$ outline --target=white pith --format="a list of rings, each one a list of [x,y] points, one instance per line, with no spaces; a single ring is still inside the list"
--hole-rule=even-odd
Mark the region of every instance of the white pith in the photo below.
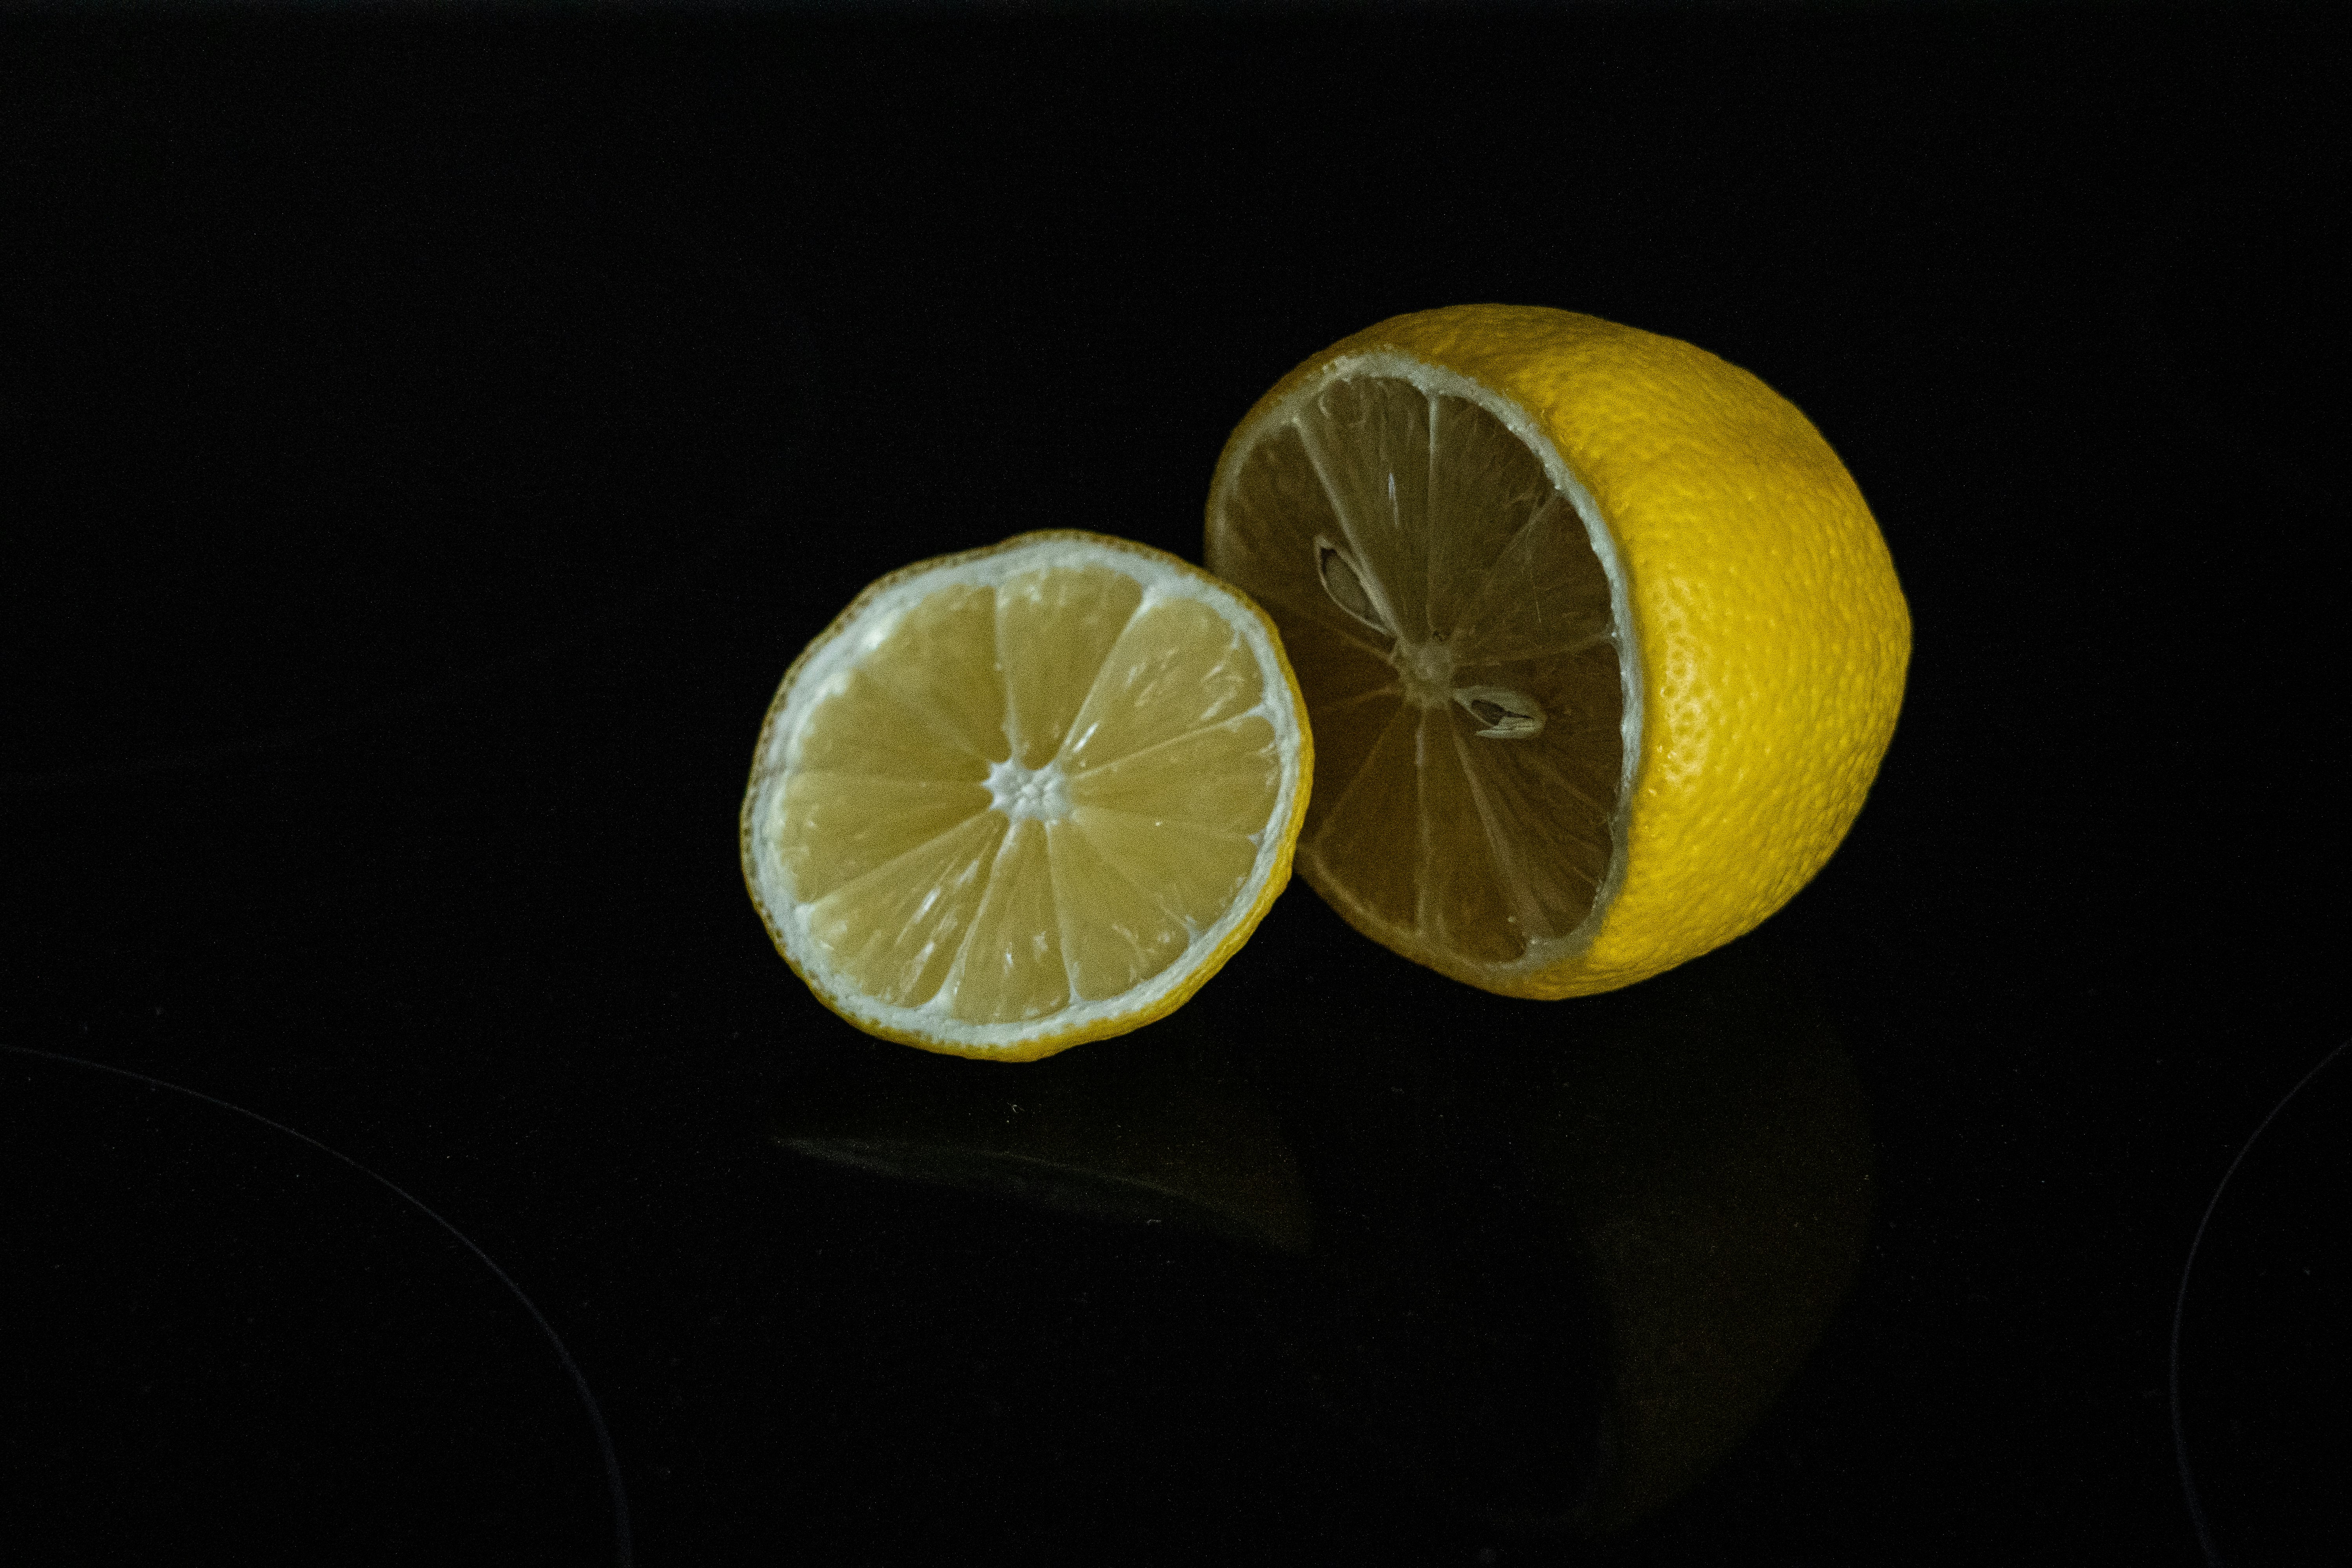
[[[1014,820],[1028,818],[1050,823],[1063,820],[1070,812],[1066,779],[1057,760],[1033,770],[1011,758],[992,764],[987,782],[992,807]]]
[[[1152,1014],[1173,994],[1188,991],[1244,924],[1255,919],[1268,882],[1286,873],[1287,835],[1309,782],[1299,765],[1306,722],[1269,626],[1245,599],[1203,573],[1154,552],[1086,536],[1048,534],[944,561],[884,580],[867,590],[788,672],[760,738],[742,822],[747,873],[764,921],[793,965],[832,1006],[853,1021],[885,1036],[975,1053],[1015,1053],[1041,1040],[1084,1037],[1098,1026]],[[1261,679],[1257,704],[1220,722],[1258,717],[1272,729],[1281,763],[1274,804],[1266,821],[1247,836],[1256,852],[1247,879],[1217,920],[1202,927],[1187,921],[1188,945],[1165,969],[1125,991],[1093,1002],[1081,1001],[1072,974],[1069,1005],[1038,1017],[1009,1023],[972,1024],[948,1011],[950,984],[920,1006],[898,1006],[867,995],[834,968],[808,931],[811,904],[799,900],[777,851],[772,818],[793,765],[796,744],[813,711],[845,684],[863,655],[885,643],[908,611],[944,587],[997,586],[1020,574],[1056,567],[1106,567],[1134,581],[1143,592],[1130,620],[1174,599],[1192,600],[1211,610],[1250,649]],[[1070,808],[1058,763],[1030,769],[1010,760],[992,765],[989,807],[1014,819],[1059,820]]]
[[[1402,353],[1381,351],[1343,355],[1331,360],[1244,426],[1232,443],[1213,484],[1210,514],[1213,561],[1222,534],[1230,542],[1229,506],[1234,487],[1257,447],[1273,432],[1298,423],[1301,413],[1335,382],[1362,378],[1393,379],[1409,384],[1429,396],[1454,396],[1484,409],[1536,456],[1551,483],[1573,507],[1608,584],[1612,633],[1620,677],[1622,758],[1615,800],[1608,816],[1609,860],[1588,912],[1572,930],[1559,937],[1532,939],[1517,959],[1498,963],[1439,954],[1415,927],[1381,918],[1339,893],[1353,919],[1400,951],[1446,958],[1445,967],[1503,977],[1544,971],[1588,951],[1622,887],[1634,784],[1638,773],[1644,721],[1641,656],[1624,563],[1616,539],[1588,489],[1537,423],[1516,402],[1469,378]],[[1407,692],[1417,702],[1432,701],[1451,670],[1399,669],[1406,688],[1426,685],[1430,690]],[[1307,841],[1301,839],[1298,862],[1320,890],[1336,891]],[[1368,552],[1351,531],[1347,542],[1361,560]],[[1332,497],[1334,515],[1347,531],[1347,511]],[[1453,698],[1476,698],[1482,691],[1466,689]],[[1400,648],[1408,662],[1420,651]]]

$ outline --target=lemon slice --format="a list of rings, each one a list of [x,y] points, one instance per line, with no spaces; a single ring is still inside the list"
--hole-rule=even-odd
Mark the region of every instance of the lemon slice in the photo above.
[[[1752,375],[1688,344],[1559,310],[1471,305],[1399,317],[1351,337],[1291,372],[1241,422],[1218,463],[1207,508],[1207,563],[1262,602],[1277,622],[1310,707],[1321,772],[1299,846],[1303,875],[1352,925],[1399,952],[1468,983],[1511,995],[1586,994],[1641,980],[1738,937],[1782,905],[1826,860],[1855,817],[1892,735],[1908,661],[1909,617],[1884,540],[1848,473],[1804,416]]]
[[[1139,1027],[1179,1007],[1245,940],[1286,882],[1310,784],[1311,750],[1303,701],[1272,623],[1244,597],[1192,565],[1148,547],[1090,533],[1054,531],[909,566],[874,584],[794,661],[768,711],[740,816],[742,866],[752,900],[787,962],[828,1007],[867,1033],[940,1052],[1023,1061]]]

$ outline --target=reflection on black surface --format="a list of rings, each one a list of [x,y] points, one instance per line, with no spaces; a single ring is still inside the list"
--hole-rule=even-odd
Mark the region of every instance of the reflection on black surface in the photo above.
[[[979,1083],[942,1060],[897,1053],[845,1075],[803,1085],[791,1104],[781,1136],[786,1145],[810,1156],[909,1179],[938,1182],[1108,1218],[1175,1224],[1285,1251],[1307,1251],[1312,1222],[1296,1162],[1265,1100],[1217,1052],[1147,1052],[1090,1055],[1083,1064],[1098,1070],[1013,1077],[983,1066]]]
[[[368,1175],[278,1128],[184,1091],[65,1058],[0,1051],[0,1558],[55,1564],[137,1562],[627,1563],[632,1555],[621,1494],[610,1491],[598,1430],[545,1327],[482,1259]]]
[[[1858,1268],[1870,1205],[1871,1152],[1865,1100],[1850,1058],[1812,1002],[1799,953],[1768,930],[1628,993],[1564,1004],[1523,1004],[1469,991],[1399,963],[1370,964],[1276,1044],[1250,1048],[1236,1019],[1198,1005],[1127,1041],[1055,1059],[1043,1073],[877,1049],[801,1081],[786,1097],[779,1135],[791,1149],[841,1164],[1117,1219],[1184,1226],[1246,1245],[1307,1255],[1311,1331],[1294,1347],[1297,1369],[1423,1487],[1502,1530],[1600,1535],[1623,1529],[1696,1483],[1765,1414],[1818,1341]]]
[[[1785,953],[1762,942],[1738,945],[1653,994],[1629,994],[1622,1015],[1568,1053],[1511,1063],[1523,1158],[1538,1189],[1591,1256],[1607,1309],[1611,1333],[1610,1444],[1619,1457],[1580,1517],[1601,1529],[1630,1521],[1696,1482],[1770,1405],[1818,1340],[1859,1267],[1870,1206],[1871,1152],[1866,1103],[1851,1059],[1811,1002]]]
[[[2352,1517],[2343,1482],[2352,1448],[2352,1358],[2346,1353],[2343,1329],[2348,1279],[2340,1203],[2324,1200],[2325,1192],[2345,1190],[2346,1130],[2352,1125],[2352,1081],[2339,1045],[2280,1105],[2243,1147],[2211,1205],[2183,1283],[2175,1342],[2176,1438],[2192,1513],[2210,1562],[2249,1564],[2324,1560],[2340,1553]]]

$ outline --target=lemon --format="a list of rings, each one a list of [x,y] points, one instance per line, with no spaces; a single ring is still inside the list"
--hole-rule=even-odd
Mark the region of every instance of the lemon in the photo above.
[[[1291,371],[1241,421],[1218,462],[1207,507],[1207,564],[1256,598],[1276,618],[1308,701],[1321,770],[1297,851],[1304,877],[1353,926],[1407,957],[1486,990],[1532,998],[1591,994],[1636,982],[1735,939],[1779,909],[1824,864],[1857,815],[1895,726],[1909,655],[1909,615],[1883,538],[1853,480],[1805,416],[1754,376],[1688,343],[1559,310],[1476,304],[1399,316],[1349,338]]]
[[[1139,1027],[1179,1007],[1242,945],[1286,882],[1309,791],[1312,752],[1303,701],[1272,623],[1243,595],[1192,565],[1149,547],[1090,533],[1051,531],[913,565],[872,584],[792,665],[768,712],[740,815],[741,862],[751,895],[782,957],[829,1008],[867,1033],[940,1052],[1024,1061]]]

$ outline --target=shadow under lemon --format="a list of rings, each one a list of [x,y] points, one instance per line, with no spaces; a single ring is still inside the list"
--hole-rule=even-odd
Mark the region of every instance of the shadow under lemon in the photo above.
[[[806,1076],[788,1092],[778,1135],[789,1149],[831,1163],[1109,1219],[1171,1224],[1295,1258],[1315,1301],[1291,1321],[1322,1326],[1288,1349],[1303,1377],[1447,1506],[1517,1533],[1607,1535],[1644,1518],[1697,1483],[1762,1418],[1819,1341],[1857,1272],[1870,1214],[1872,1152],[1865,1096],[1852,1062],[1815,1001],[1801,951],[1769,925],[1729,947],[1629,990],[1563,1004],[1514,1001],[1460,986],[1372,949],[1320,970],[1311,956],[1284,968],[1281,1037],[1269,1044],[1265,998],[1228,983],[1138,1035],[1022,1069],[909,1052],[858,1052]]]

